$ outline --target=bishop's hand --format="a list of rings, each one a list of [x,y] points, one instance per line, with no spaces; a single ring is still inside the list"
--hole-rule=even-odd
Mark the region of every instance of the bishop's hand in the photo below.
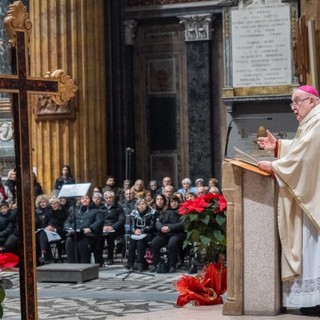
[[[276,142],[277,140],[269,130],[267,130],[267,136],[265,137],[259,137],[257,141],[258,144],[260,148],[267,150],[265,151],[275,150],[276,148]]]
[[[258,163],[258,167],[263,171],[270,173],[272,172],[272,168],[271,161],[261,161]]]

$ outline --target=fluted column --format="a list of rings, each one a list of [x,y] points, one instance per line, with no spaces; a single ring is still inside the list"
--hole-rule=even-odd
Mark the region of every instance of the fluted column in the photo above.
[[[39,114],[43,105],[37,100],[33,100],[32,109],[33,163],[36,169],[39,180],[42,184],[46,193],[50,193],[53,188],[54,181],[60,174],[61,167],[65,164],[70,165],[77,182],[91,182],[102,186],[106,175],[106,117],[105,106],[106,102],[105,93],[104,14],[103,0],[30,0],[30,18],[33,24],[30,53],[31,76],[44,76],[46,72],[58,69],[64,69],[75,81],[79,89],[75,97],[66,105],[62,107],[69,112],[60,114],[56,106],[49,105],[50,112],[57,110],[52,114]]]

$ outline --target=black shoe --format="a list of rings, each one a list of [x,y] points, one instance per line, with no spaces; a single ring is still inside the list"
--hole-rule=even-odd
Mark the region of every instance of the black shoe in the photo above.
[[[155,265],[151,265],[149,268],[149,272],[156,272],[157,270],[157,266]]]
[[[107,259],[106,264],[107,265],[113,265],[114,263],[113,259]]]
[[[144,266],[143,263],[138,263],[138,266],[137,267],[139,272],[142,272],[144,270]]]
[[[176,268],[174,267],[170,267],[169,272],[170,273],[175,273],[176,272]]]
[[[39,263],[42,265],[46,264],[50,264],[50,260],[48,258],[46,253],[43,253],[41,257],[39,257]]]
[[[306,307],[300,308],[300,312],[302,315],[318,317],[320,316],[320,305],[316,305],[318,306],[310,307]]]

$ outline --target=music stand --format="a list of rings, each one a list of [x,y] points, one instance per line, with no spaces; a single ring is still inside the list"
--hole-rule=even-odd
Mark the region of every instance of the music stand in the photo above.
[[[92,183],[80,183],[76,184],[66,184],[62,185],[62,187],[59,193],[58,198],[64,198],[73,199],[72,203],[73,209],[73,219],[74,219],[73,223],[74,241],[75,259],[76,263],[78,262],[78,258],[77,237],[77,233],[76,212],[76,205],[74,199],[81,197],[87,194],[90,188],[91,184]]]

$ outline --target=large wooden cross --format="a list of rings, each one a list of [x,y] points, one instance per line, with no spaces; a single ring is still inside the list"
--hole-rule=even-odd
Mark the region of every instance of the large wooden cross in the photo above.
[[[29,98],[31,93],[41,93],[50,94],[55,102],[60,104],[72,97],[77,89],[73,80],[62,71],[64,70],[58,70],[52,74],[48,73],[46,78],[40,78],[30,77],[29,72],[29,37],[32,26],[26,8],[21,1],[16,1],[9,6],[8,13],[4,20],[4,25],[8,33],[11,49],[12,71],[13,75],[0,75],[0,92],[12,93],[12,106],[14,125],[14,131],[15,151],[17,178],[17,194],[20,260],[20,265],[19,267],[20,275],[21,314],[23,319],[33,320],[38,319],[37,304],[37,293],[35,239],[35,219],[32,164],[31,143],[31,130],[30,125],[31,117],[29,105]]]

